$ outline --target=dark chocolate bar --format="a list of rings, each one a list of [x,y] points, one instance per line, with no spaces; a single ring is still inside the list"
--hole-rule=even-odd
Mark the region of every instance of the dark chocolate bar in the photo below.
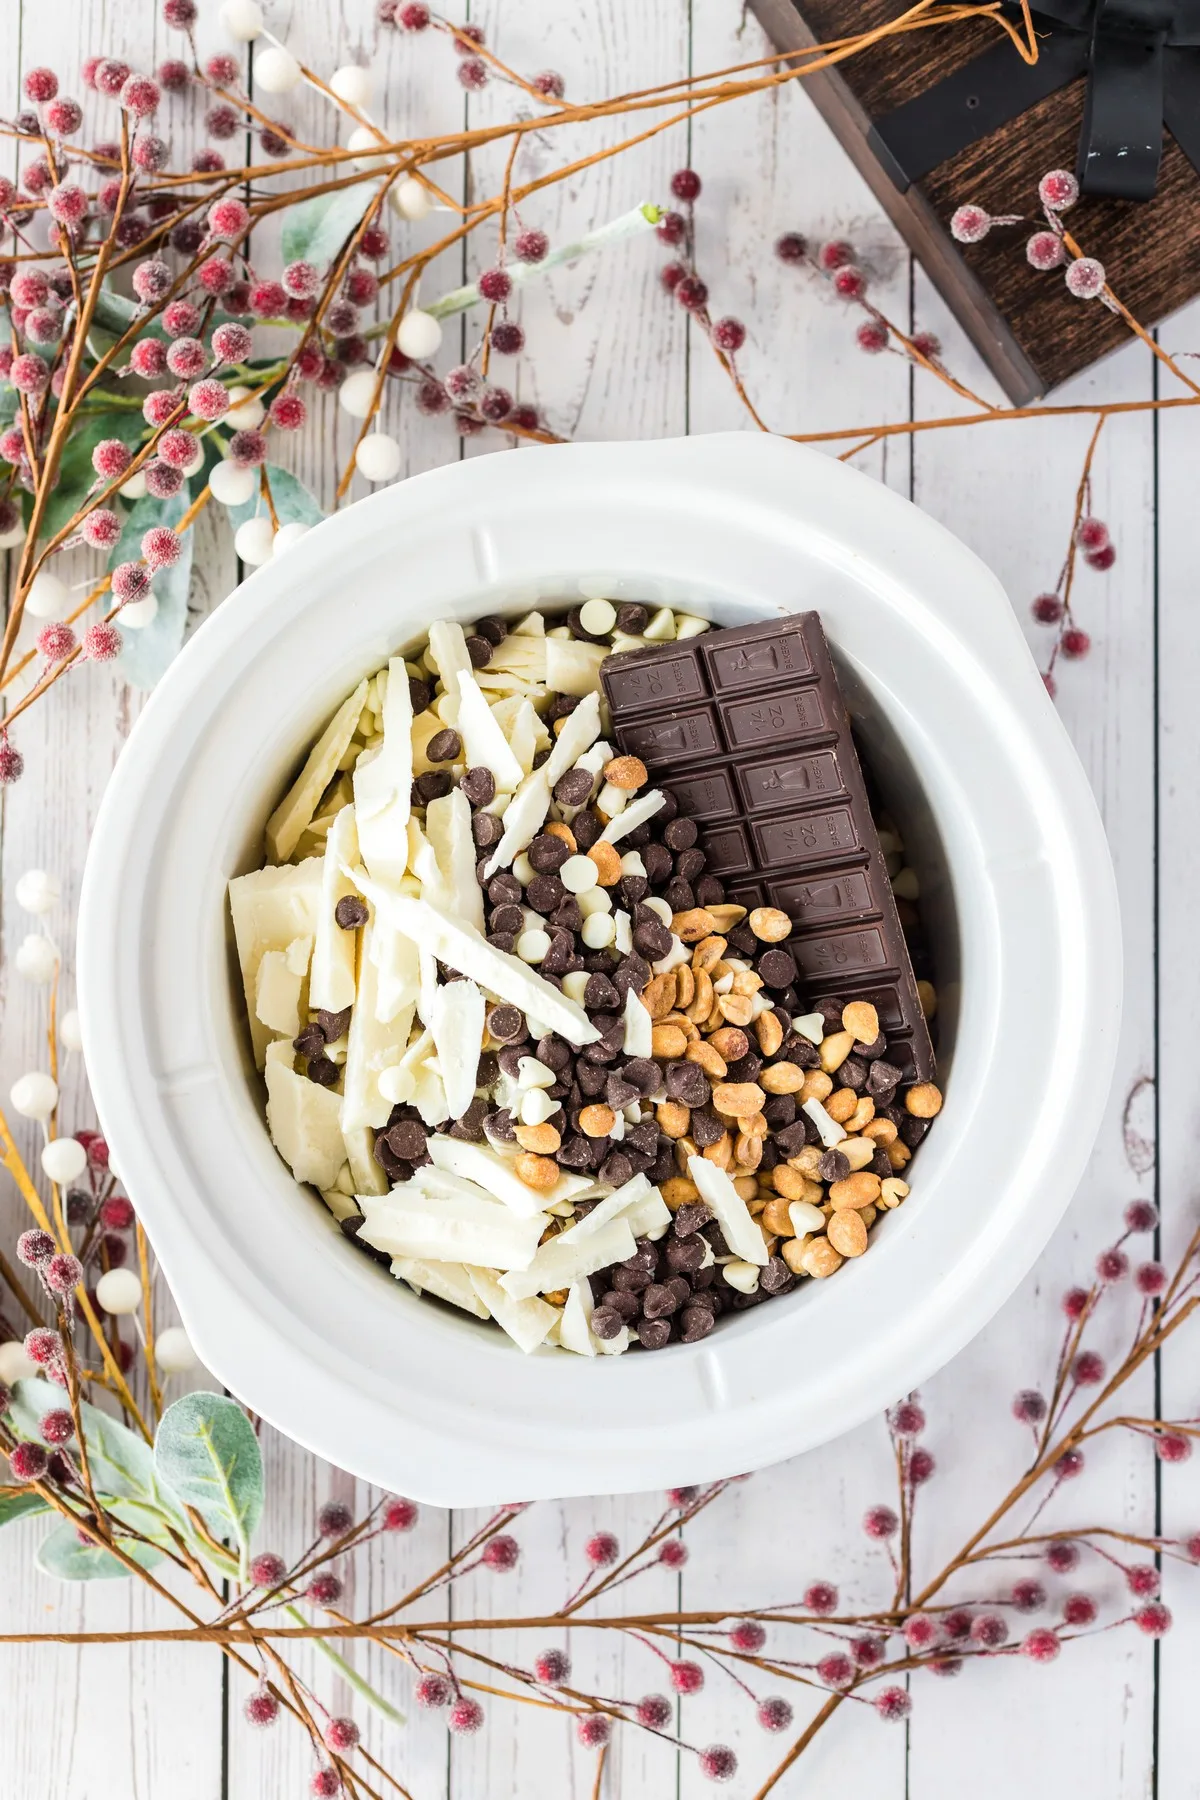
[[[751,627],[718,631],[656,648],[610,656],[600,668],[619,748],[642,759],[653,782],[668,789],[700,830],[708,871],[723,880],[730,900],[752,909],[767,903],[787,913],[794,929],[789,945],[798,966],[800,991],[814,1000],[833,994],[872,1001],[894,1060],[912,1057],[908,1079],[932,1080],[935,1058],[846,713],[818,613],[810,612]]]

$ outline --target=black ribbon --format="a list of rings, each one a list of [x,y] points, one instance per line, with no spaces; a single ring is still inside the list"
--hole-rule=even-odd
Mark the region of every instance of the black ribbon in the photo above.
[[[1076,170],[1083,193],[1144,202],[1155,194],[1165,126],[1200,173],[1200,0],[1037,0],[1032,10],[1040,50],[1036,64],[1026,64],[1007,39],[930,89],[873,123],[871,145],[902,191],[954,155],[998,129],[1084,73],[1088,79]]]

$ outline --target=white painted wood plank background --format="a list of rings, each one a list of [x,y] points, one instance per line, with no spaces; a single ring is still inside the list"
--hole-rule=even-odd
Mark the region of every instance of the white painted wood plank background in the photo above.
[[[1006,1411],[1014,1388],[1044,1375],[1059,1339],[1054,1297],[1080,1274],[1135,1192],[1160,1198],[1167,1247],[1181,1239],[1196,1197],[1195,1025],[1200,989],[1193,946],[1200,628],[1195,615],[1195,427],[1190,414],[1111,423],[1095,464],[1095,508],[1113,527],[1120,559],[1109,576],[1081,575],[1080,616],[1097,641],[1090,660],[1061,670],[1060,710],[1090,774],[1114,846],[1125,926],[1127,1004],[1114,1101],[1087,1178],[1065,1222],[1018,1295],[926,1392],[941,1470],[918,1532],[919,1557],[944,1556],[1013,1476],[1021,1446]],[[939,331],[954,370],[987,392],[987,379],[799,90],[725,107],[534,200],[526,216],[557,239],[664,192],[671,169],[690,160],[705,178],[698,251],[714,308],[749,320],[745,375],[770,424],[793,430],[947,410],[941,389],[894,357],[865,359],[854,346],[851,320],[770,255],[780,230],[848,234],[880,262],[876,293],[885,312]],[[1103,1635],[1046,1670],[1006,1661],[944,1684],[923,1679],[907,1731],[847,1707],[779,1794],[838,1792],[846,1800],[940,1800],[969,1781],[974,1800],[1069,1791],[1105,1800],[1193,1794],[1199,1733],[1193,1694],[1200,1607],[1186,1575],[1166,1585],[1179,1626],[1157,1655],[1145,1641]],[[242,1723],[240,1677],[226,1682],[215,1652],[57,1649],[0,1652],[0,1679],[16,1790],[50,1800],[247,1800],[304,1793],[311,1764],[306,1746],[290,1728],[255,1735]],[[647,240],[552,278],[520,302],[532,356],[514,371],[517,390],[572,436],[618,438],[722,429],[744,422],[723,375],[656,283],[661,254]],[[640,1604],[772,1603],[825,1574],[867,1599],[883,1578],[856,1525],[865,1506],[891,1494],[883,1430],[870,1426],[740,1486],[689,1530],[692,1559],[680,1578],[657,1575],[639,1590]],[[1061,562],[1088,424],[1038,422],[890,441],[860,462],[955,530],[998,571],[1022,616]],[[5,801],[0,890],[0,1093],[38,1057],[41,1011],[10,963],[26,923],[9,900],[16,875],[33,864],[60,871],[73,904],[92,818],[138,701],[93,670],[36,710],[22,739],[32,776]],[[470,12],[516,68],[559,67],[572,99],[607,93],[760,55],[762,38],[734,0],[597,0],[569,10],[550,0],[485,0]],[[449,1745],[441,1722],[418,1714],[404,1731],[367,1722],[368,1740],[420,1800],[520,1795],[522,1800],[587,1800],[595,1767],[556,1718],[493,1703],[484,1734]],[[468,104],[454,83],[448,46],[378,30],[371,0],[267,0],[269,24],[317,69],[369,61],[381,88],[376,114],[391,130],[435,131],[494,116],[511,98],[493,89]],[[0,63],[9,93],[23,68],[108,50],[151,64],[170,48],[152,0],[11,0],[0,12]],[[458,1605],[541,1611],[565,1597],[589,1530],[606,1526],[631,1543],[658,1511],[658,1496],[539,1506],[517,1527],[527,1553],[517,1573],[466,1584]],[[149,1617],[139,1589],[58,1589],[30,1567],[36,1527],[15,1526],[0,1538],[0,1609],[10,1625],[120,1627]],[[1200,1525],[1200,1474],[1159,1474],[1114,1445],[1079,1482],[1064,1516],[1176,1529]],[[309,1539],[316,1508],[331,1495],[365,1503],[360,1485],[266,1433],[271,1495],[263,1540],[289,1552]],[[713,1683],[680,1716],[687,1741],[737,1740],[743,1767],[730,1793],[748,1795],[780,1750],[750,1723],[745,1700]],[[623,1733],[605,1771],[606,1800],[649,1800],[711,1791],[663,1745]],[[475,1517],[425,1511],[417,1532],[360,1567],[357,1602],[381,1599],[472,1531]],[[1119,1099],[1138,1078],[1155,1076],[1161,1043],[1164,1079],[1158,1104],[1165,1176],[1134,1177],[1123,1160]],[[1073,385],[1063,399],[1145,397],[1156,379],[1148,353],[1136,344]],[[324,401],[293,466],[328,498],[334,464],[351,446],[344,415]],[[396,416],[409,474],[461,454],[451,426],[406,408]],[[609,1692],[631,1695],[664,1685],[650,1655],[634,1647],[578,1661]],[[229,591],[236,574],[227,534],[206,523],[193,602],[201,612]],[[1163,1359],[1164,1406],[1193,1412],[1195,1359],[1186,1350]],[[329,130],[317,96],[291,96],[285,112],[301,133]],[[459,193],[498,186],[496,161],[446,175]],[[430,294],[474,270],[479,247],[429,274]],[[1199,307],[1167,328],[1173,349],[1196,344]],[[407,1676],[374,1660],[368,1672],[403,1703]],[[317,1669],[313,1679],[335,1708],[349,1699]],[[988,1147],[981,1147],[980,1190],[963,1204],[986,1204]],[[206,18],[201,49],[220,41]]]

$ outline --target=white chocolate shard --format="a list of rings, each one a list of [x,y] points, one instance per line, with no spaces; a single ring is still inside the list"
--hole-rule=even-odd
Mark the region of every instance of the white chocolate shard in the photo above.
[[[273,863],[284,863],[290,858],[304,830],[310,824],[322,795],[332,780],[356,730],[366,699],[368,684],[365,678],[337,711],[312,749],[298,777],[268,821],[266,829],[267,849]]]
[[[293,940],[285,951],[264,951],[255,978],[254,1010],[258,1019],[271,1032],[293,1040],[300,1032],[300,1004],[311,955],[312,941],[311,937],[300,937]]]
[[[479,1267],[468,1267],[468,1275],[476,1292],[494,1319],[524,1353],[528,1354],[540,1347],[559,1320],[558,1310],[536,1297],[518,1301],[506,1293],[490,1270]]]
[[[242,975],[256,1066],[262,1069],[271,1032],[256,1015],[256,988],[259,963],[268,951],[284,953],[297,938],[314,938],[320,905],[322,858],[311,858],[298,865],[267,866],[230,880],[228,891],[238,957]]]
[[[426,661],[436,669],[443,683],[447,704],[444,710],[439,703],[439,712],[444,725],[456,726],[459,709],[459,689],[457,677],[461,671],[472,675],[472,665],[461,625],[451,621],[435,621],[430,625]]]
[[[490,1147],[439,1135],[428,1139],[427,1149],[436,1169],[465,1181],[472,1182],[483,1192],[494,1196],[522,1218],[534,1216],[548,1206],[577,1197],[593,1185],[588,1178],[564,1172],[549,1192],[537,1192],[523,1183],[506,1160]]]
[[[688,1158],[688,1173],[703,1200],[711,1207],[731,1252],[745,1262],[763,1266],[769,1261],[761,1230],[737,1192],[729,1175],[710,1161],[698,1155]]]
[[[417,1294],[429,1292],[482,1320],[489,1317],[488,1309],[476,1293],[464,1264],[396,1257],[390,1265],[394,1276],[407,1282]]]
[[[413,772],[412,733],[413,720],[407,671],[402,657],[389,660],[382,713],[383,741],[379,748],[362,753],[352,774],[360,853],[374,879],[393,884],[404,874],[407,862],[407,826],[410,813]]]
[[[617,842],[657,813],[665,803],[665,796],[659,789],[650,789],[627,804],[616,816],[611,818],[601,833],[601,840],[611,843]]]
[[[482,933],[484,929],[483,891],[476,876],[477,851],[472,834],[470,804],[461,788],[456,787],[449,793],[431,802],[426,811],[426,836],[437,863],[442,901],[454,915]]]
[[[267,1094],[266,1116],[269,1131],[275,1146],[298,1182],[310,1183],[323,1191],[332,1189],[346,1157],[340,1127],[340,1095],[294,1072],[292,1045],[280,1039],[267,1048],[265,1067]]]
[[[464,758],[469,767],[481,766],[490,769],[495,777],[498,788],[515,790],[525,771],[496,720],[472,673],[460,670],[457,675],[459,698],[457,726],[463,744]]]
[[[545,1216],[520,1219],[509,1208],[485,1197],[429,1195],[415,1178],[380,1198],[358,1196],[365,1220],[358,1234],[364,1241],[395,1256],[410,1256],[424,1260],[460,1262],[473,1255],[487,1256],[487,1266],[503,1270],[527,1268],[534,1259]]]
[[[338,1012],[355,1002],[355,960],[357,932],[339,927],[336,918],[336,907],[340,899],[357,894],[357,887],[346,871],[357,861],[358,845],[354,807],[348,807],[339,812],[330,830],[322,868],[320,903],[314,940],[309,985],[309,1008]]]
[[[528,1299],[536,1294],[557,1291],[602,1269],[636,1254],[636,1243],[628,1223],[619,1217],[587,1237],[575,1239],[570,1232],[562,1233],[543,1244],[530,1264],[525,1269],[512,1271],[502,1276],[500,1284],[514,1299]]]
[[[623,1048],[626,1055],[633,1057],[650,1057],[652,1053],[653,1037],[653,1023],[649,1012],[632,987],[627,990],[624,1012],[624,1037]]]
[[[437,1047],[438,1059],[450,1117],[456,1119],[466,1112],[474,1097],[485,1021],[485,1001],[477,984],[468,977],[438,986],[433,1004],[430,1025]]]
[[[547,636],[545,685],[552,691],[582,696],[598,693],[600,665],[610,652],[608,645],[596,645],[569,637],[564,639]]]

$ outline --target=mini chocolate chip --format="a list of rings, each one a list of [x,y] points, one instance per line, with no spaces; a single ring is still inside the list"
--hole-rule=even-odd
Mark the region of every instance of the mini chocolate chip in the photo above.
[[[605,1091],[606,1104],[615,1110],[621,1110],[626,1106],[639,1099],[639,1090],[623,1078],[620,1074],[613,1073],[608,1076]]]
[[[488,805],[495,798],[496,786],[494,774],[485,766],[479,765],[467,769],[459,782],[460,788],[474,808]]]
[[[664,844],[672,851],[682,851],[695,847],[698,837],[698,827],[693,819],[678,817],[669,822],[664,829],[662,836]]]
[[[427,744],[426,752],[429,762],[440,763],[453,761],[460,755],[462,748],[462,741],[457,731],[447,728],[434,734]]]
[[[782,1159],[776,1144],[771,1137],[767,1137],[762,1143],[759,1167],[764,1174],[775,1168]]]
[[[486,1088],[490,1088],[495,1085],[499,1072],[497,1059],[495,1053],[490,1051],[480,1054],[477,1070],[477,1085]]]
[[[778,1295],[788,1291],[795,1282],[795,1277],[784,1260],[778,1256],[772,1256],[765,1267],[760,1271],[759,1286],[764,1293],[771,1295]]]
[[[886,1036],[881,1031],[870,1045],[855,1044],[854,1057],[864,1061],[872,1061],[884,1055],[888,1049]]]
[[[473,668],[482,668],[487,666],[491,659],[493,646],[486,637],[479,635],[470,635],[465,638],[465,646]]]
[[[538,874],[555,874],[571,854],[569,845],[562,837],[548,833],[542,833],[534,837],[527,852],[531,865]]]
[[[882,1058],[871,1061],[866,1082],[866,1094],[876,1100],[890,1100],[901,1078],[901,1070]]]
[[[410,703],[413,714],[416,715],[426,710],[431,703],[433,690],[431,684],[422,679],[409,676],[409,685]]]
[[[488,1103],[482,1096],[476,1096],[470,1103],[466,1111],[449,1127],[449,1135],[454,1138],[475,1143],[484,1142],[484,1119],[487,1113]]]
[[[676,1236],[681,1239],[687,1238],[698,1232],[713,1219],[713,1213],[706,1203],[700,1201],[683,1203],[674,1213],[673,1228]]]
[[[807,1069],[816,1068],[819,1064],[819,1055],[816,1047],[799,1033],[791,1032],[785,1039],[780,1053],[783,1058],[796,1066]]]
[[[605,1290],[602,1294],[600,1304],[611,1308],[620,1315],[623,1321],[631,1322],[638,1317],[641,1309],[640,1298],[638,1294],[608,1287],[606,1282]]]
[[[678,815],[680,809],[677,797],[671,790],[666,790],[664,796],[664,803],[655,816],[656,821],[663,826]]]
[[[451,791],[453,784],[452,776],[446,770],[434,770],[421,775],[414,782],[415,793],[418,804],[427,805],[435,799],[443,797]]]
[[[503,642],[508,633],[507,627],[504,621],[496,616],[488,615],[477,621],[474,627],[474,634],[483,638],[494,648]]]
[[[566,897],[566,890],[558,875],[551,873],[536,874],[526,888],[526,903],[536,911],[544,916],[550,916]]]
[[[331,1043],[345,1035],[350,1023],[352,1008],[348,1006],[336,1012],[325,1009],[317,1009],[317,1023],[326,1042]]]
[[[644,924],[638,925],[632,934],[634,946],[638,952],[652,962],[666,956],[671,948],[672,934],[668,927],[656,918]]]
[[[621,960],[611,978],[624,1003],[625,996],[631,987],[635,993],[640,995],[650,980],[651,970],[648,962],[640,955],[629,953]]]
[[[627,1125],[623,1142],[628,1153],[648,1154],[652,1159],[657,1155],[659,1134],[657,1125],[653,1119],[644,1119],[635,1125]]]
[[[794,959],[787,950],[776,947],[765,951],[758,959],[756,968],[764,983],[771,988],[785,988],[796,979],[796,967]]]
[[[489,930],[520,934],[524,924],[524,913],[520,905],[506,903],[493,908],[488,919]]]
[[[604,1092],[608,1073],[598,1064],[580,1059],[576,1066],[576,1076],[582,1092],[586,1098],[594,1098]]]
[[[527,1024],[523,1012],[513,1004],[502,1003],[493,1007],[487,1015],[487,1027],[493,1037],[506,1046],[519,1041],[527,1035]]]
[[[505,904],[520,905],[523,900],[523,889],[519,880],[508,871],[498,871],[490,880],[487,891],[488,899],[493,906]]]
[[[334,910],[335,921],[342,930],[355,930],[366,922],[369,914],[366,903],[357,895],[347,895],[338,900]]]
[[[678,1061],[668,1065],[665,1079],[666,1091],[669,1098],[691,1108],[701,1108],[708,1105],[712,1094],[711,1084],[699,1065],[689,1061]]]
[[[692,1115],[689,1130],[689,1134],[700,1150],[720,1142],[725,1135],[726,1129],[724,1122],[709,1110],[697,1109]]]
[[[556,909],[550,920],[551,924],[574,933],[578,932],[582,929],[583,914],[574,896],[568,895]]]
[[[601,1306],[593,1310],[590,1325],[595,1336],[603,1341],[608,1341],[618,1336],[625,1323],[621,1315],[611,1307]]]
[[[423,1123],[418,1120],[405,1119],[389,1127],[386,1134],[389,1146],[394,1154],[412,1163],[427,1155],[427,1130]]]
[[[653,842],[647,844],[641,854],[647,877],[651,884],[657,886],[670,877],[673,867],[672,854],[661,844]]]
[[[738,955],[754,956],[762,949],[762,945],[745,922],[731,928],[726,934],[729,945]]]
[[[305,1058],[323,1054],[325,1042],[324,1034],[316,1023],[308,1023],[293,1041],[293,1048]]]
[[[561,806],[583,806],[590,797],[594,781],[592,774],[585,769],[575,767],[565,771],[556,783],[553,792],[554,798]]]
[[[565,1039],[553,1032],[548,1032],[539,1039],[537,1047],[537,1056],[546,1066],[557,1072],[561,1072],[569,1068],[572,1061],[571,1048]]]
[[[923,1140],[932,1122],[928,1119],[907,1115],[899,1128],[899,1134],[903,1142],[910,1147],[915,1148]]]
[[[606,973],[597,972],[590,975],[584,992],[583,1003],[588,1012],[619,1010],[622,1004],[621,997]]]
[[[649,620],[649,609],[639,603],[625,602],[617,606],[616,629],[625,635],[641,635]]]
[[[763,1059],[757,1052],[748,1050],[743,1056],[729,1063],[726,1080],[736,1083],[755,1082],[762,1068]]]
[[[791,1094],[769,1096],[762,1109],[769,1130],[778,1131],[792,1124],[795,1120],[798,1111],[795,1096]]]
[[[646,1291],[643,1297],[643,1311],[647,1320],[670,1317],[678,1310],[679,1300],[676,1294],[664,1284],[653,1284]]]
[[[620,896],[626,908],[631,911],[646,898],[651,888],[647,877],[636,875],[622,875],[618,884]]]
[[[843,1181],[849,1176],[851,1169],[849,1160],[844,1153],[836,1149],[830,1149],[823,1154],[818,1164],[818,1172],[822,1180],[830,1183]]]
[[[539,972],[544,979],[551,980],[562,976],[572,964],[574,953],[574,939],[569,931],[559,929],[552,933],[550,947],[539,965]]]
[[[691,910],[695,904],[695,894],[689,882],[674,877],[663,890],[663,897],[675,912]]]
[[[493,847],[503,834],[503,826],[501,820],[494,815],[483,812],[476,812],[472,818],[471,824],[473,840],[478,848],[485,850]]]
[[[619,1188],[632,1178],[633,1170],[628,1158],[622,1150],[613,1150],[605,1159],[600,1171],[601,1180],[615,1188]]]
[[[666,1243],[665,1252],[667,1267],[672,1273],[695,1272],[704,1260],[704,1241],[695,1234],[681,1239],[669,1237]]]
[[[689,882],[694,882],[704,870],[707,859],[704,852],[697,847],[680,852],[676,857],[674,871],[676,878]]]
[[[832,1033],[842,1030],[841,1019],[845,1004],[844,1000],[838,997],[825,997],[814,1002],[811,1010],[820,1015],[824,1022],[826,1031]]]
[[[518,1079],[520,1059],[531,1054],[529,1044],[506,1043],[497,1053],[497,1061],[500,1071],[512,1079]]]
[[[572,820],[571,827],[579,852],[584,853],[588,850],[599,840],[603,827],[599,818],[591,810],[582,810]]]
[[[498,950],[507,953],[512,953],[515,947],[517,934],[508,932],[488,932],[487,937],[487,942]]]
[[[857,1092],[865,1088],[868,1072],[868,1065],[856,1056],[852,1055],[845,1058],[839,1067],[837,1073],[838,1083]]]
[[[550,758],[551,750],[549,746],[539,748],[535,752],[532,761],[531,768],[535,770],[543,766]]]
[[[636,1328],[639,1341],[644,1350],[657,1350],[666,1346],[671,1338],[671,1323],[665,1318],[641,1319]]]
[[[642,1097],[648,1097],[658,1089],[662,1082],[662,1071],[659,1064],[651,1058],[637,1057],[630,1059],[621,1070],[622,1077],[635,1088]]]
[[[715,1322],[714,1313],[710,1307],[693,1304],[683,1310],[680,1318],[681,1332],[681,1341],[686,1344],[694,1343],[709,1335],[714,1328]]]
[[[650,1271],[640,1268],[631,1268],[619,1266],[613,1271],[612,1282],[613,1290],[621,1293],[640,1294],[652,1284],[653,1276]]]
[[[800,1117],[792,1124],[774,1133],[774,1140],[784,1158],[798,1155],[808,1141],[805,1117]]]
[[[555,1160],[562,1166],[569,1169],[580,1169],[588,1166],[590,1161],[590,1147],[588,1142],[583,1136],[573,1135],[564,1139],[555,1155]]]
[[[725,884],[716,877],[705,873],[695,884],[697,904],[704,907],[724,904],[726,900]]]
[[[336,1084],[340,1072],[337,1064],[325,1056],[318,1054],[307,1061],[306,1070],[308,1079],[324,1087],[332,1087]]]
[[[498,1142],[515,1142],[515,1123],[512,1113],[506,1109],[502,1108],[488,1114],[484,1123],[485,1134]]]

